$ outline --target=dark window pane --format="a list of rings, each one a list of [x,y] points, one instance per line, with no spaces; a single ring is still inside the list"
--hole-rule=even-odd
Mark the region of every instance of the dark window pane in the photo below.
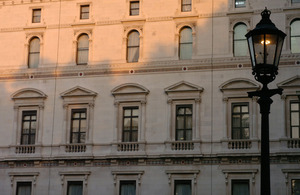
[[[249,180],[232,180],[232,195],[250,195],[249,184]]]
[[[177,106],[176,107],[176,135],[175,139],[179,141],[188,140],[192,140],[192,124],[193,120],[192,113],[192,105],[179,105]]]
[[[192,9],[192,0],[182,0],[181,9],[182,12],[190,12]]]
[[[29,48],[28,63],[28,67],[31,68],[37,68],[39,63],[40,53],[40,42],[39,38],[35,37],[32,39],[31,40],[29,44]]]
[[[135,195],[136,193],[136,181],[120,181],[120,195]]]
[[[191,187],[191,181],[189,180],[175,180],[175,184],[174,195],[191,195],[192,190]]]
[[[75,109],[71,110],[71,117],[72,115],[71,122],[71,129],[70,134],[71,132],[70,139],[70,143],[85,143],[85,140],[87,124],[86,109]]]
[[[138,137],[139,121],[138,112],[139,114],[139,108],[137,107],[124,107],[123,110],[123,134],[122,141],[125,142],[134,142],[138,141]]]
[[[32,16],[32,23],[40,23],[41,21],[41,9],[33,9]]]
[[[82,195],[83,193],[83,182],[81,181],[68,181],[68,184],[67,195]]]
[[[248,103],[240,103],[238,104],[233,104],[232,107],[232,124],[231,122],[232,130],[232,139],[249,139],[249,134],[250,136],[249,129],[249,107]]]
[[[80,15],[80,19],[89,19],[89,5],[83,5],[81,6]]]
[[[32,186],[31,182],[17,182],[17,188],[16,192],[17,190],[17,195],[31,195],[31,186]]]
[[[37,111],[33,110],[35,111],[23,111],[22,114],[22,122],[21,139],[21,144],[24,145],[31,144],[35,144],[36,129]]]
[[[300,195],[300,179],[292,179],[291,186],[292,190],[290,191],[292,191],[292,195]]]

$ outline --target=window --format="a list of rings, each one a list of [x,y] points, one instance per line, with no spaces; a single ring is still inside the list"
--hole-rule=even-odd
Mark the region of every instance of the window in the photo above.
[[[133,181],[120,181],[120,193],[118,194],[123,195],[136,195],[136,182],[135,180]]]
[[[189,27],[184,27],[180,32],[179,49],[179,58],[182,59],[190,59],[192,58],[193,42],[192,29]]]
[[[290,43],[291,41],[291,52],[294,53],[300,53],[300,19],[298,19],[294,20],[291,24],[291,32],[290,36],[291,38]]]
[[[138,129],[139,115],[138,117],[139,112],[139,108],[137,107],[124,107],[123,110],[123,132],[122,141],[125,142],[134,142],[138,141]]]
[[[192,123],[193,119],[192,114],[193,113],[192,109],[192,105],[177,105],[176,108],[176,141],[191,140],[192,140]]]
[[[175,180],[175,184],[174,195],[189,195],[193,194],[190,192],[192,192],[191,187],[191,180]]]
[[[89,12],[90,6],[88,5],[81,5],[80,8],[80,19],[89,19]]]
[[[293,4],[294,3],[300,3],[300,0],[291,0]]]
[[[246,39],[245,35],[247,32],[247,26],[241,22],[234,27],[234,47],[233,45],[234,51],[234,56],[246,56],[248,52],[247,40]]]
[[[85,143],[86,137],[87,120],[86,109],[72,109],[71,114],[71,130],[70,139],[70,143]]]
[[[87,34],[83,34],[79,36],[77,44],[77,65],[86,65],[88,64],[89,48],[89,38]]]
[[[241,103],[235,104],[236,103],[232,104],[232,139],[249,139],[249,104],[247,103]]]
[[[139,10],[140,2],[138,1],[131,1],[130,4],[130,16],[140,15],[139,14]]]
[[[138,62],[139,58],[139,45],[140,43],[139,32],[135,30],[133,31],[132,31],[128,34],[127,49],[127,62]]]
[[[28,62],[28,67],[31,68],[37,68],[39,64],[40,52],[40,39],[36,37],[35,37],[31,39],[29,43],[29,47]]]
[[[291,134],[291,138],[300,138],[300,102],[291,101],[290,104],[290,124]]]
[[[230,194],[235,195],[250,195],[249,186],[249,180],[232,180],[232,193]]]
[[[67,194],[68,195],[82,195],[83,193],[83,182],[81,181],[68,181]]]
[[[35,110],[31,111],[23,111],[22,114],[22,122],[21,139],[21,145],[31,145],[35,144],[36,129],[37,119],[37,111]]]
[[[291,182],[291,187],[292,195],[300,195],[300,179],[292,179]]]
[[[41,21],[41,9],[33,9],[32,12],[32,23],[40,23]]]
[[[31,182],[17,182],[17,188],[16,192],[17,190],[16,194],[19,195],[31,195],[32,182],[31,184]]]
[[[182,0],[181,3],[181,11],[184,12],[190,12],[192,9],[192,0]]]
[[[246,7],[246,0],[235,0],[235,7],[237,8]]]

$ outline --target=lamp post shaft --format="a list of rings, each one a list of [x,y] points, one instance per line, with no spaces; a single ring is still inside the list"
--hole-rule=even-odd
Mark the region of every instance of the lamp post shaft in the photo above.
[[[260,195],[270,195],[270,162],[269,141],[269,119],[270,107],[273,101],[272,101],[270,97],[261,97],[258,101],[259,106],[260,104],[261,122],[261,191]]]

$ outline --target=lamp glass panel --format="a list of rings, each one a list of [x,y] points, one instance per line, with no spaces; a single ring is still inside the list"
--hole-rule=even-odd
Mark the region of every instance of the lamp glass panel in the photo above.
[[[278,40],[277,45],[276,55],[274,63],[275,66],[278,66],[280,58],[282,48],[284,40],[284,38],[280,36],[278,36]]]
[[[253,35],[253,39],[254,53],[255,56],[254,56],[256,60],[256,64],[255,65],[259,64],[263,64],[264,62],[264,44],[261,43],[264,41],[264,35]]]
[[[276,52],[277,40],[278,35],[272,34],[267,34],[266,33],[264,42],[261,42],[262,46],[264,44],[266,48],[265,52],[266,64],[272,65],[276,65],[274,64],[275,60],[274,62]]]

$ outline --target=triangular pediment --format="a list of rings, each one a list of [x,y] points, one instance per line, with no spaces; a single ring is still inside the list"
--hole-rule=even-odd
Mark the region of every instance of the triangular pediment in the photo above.
[[[75,87],[70,89],[62,93],[61,92],[61,96],[64,98],[65,97],[69,97],[84,96],[96,96],[97,94],[97,93],[82,87],[78,86]]]
[[[27,89],[22,89],[18,91],[13,94],[12,95],[12,99],[25,99],[42,98],[46,98],[47,96],[46,94],[39,90],[31,88],[25,88]]]
[[[116,87],[112,90],[112,94],[114,95],[129,94],[148,94],[149,92],[149,90],[142,86],[138,84],[132,83],[125,83],[127,84],[123,84]]]
[[[230,90],[254,90],[259,88],[260,86],[256,83],[248,79],[240,78],[238,79],[233,79],[228,81],[224,83],[219,87],[221,91]]]
[[[300,76],[298,75],[297,75],[278,84],[278,87],[283,88],[300,88]]]
[[[183,91],[188,92],[188,91],[190,92],[195,91],[202,92],[203,90],[203,88],[194,84],[184,81],[182,81],[165,88],[165,92],[167,93],[174,92],[185,92]]]

